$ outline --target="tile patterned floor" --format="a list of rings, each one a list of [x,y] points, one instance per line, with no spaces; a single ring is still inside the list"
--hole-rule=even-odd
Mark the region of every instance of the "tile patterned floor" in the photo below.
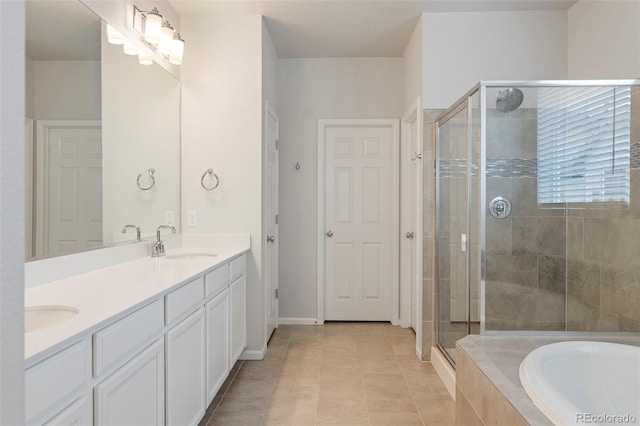
[[[327,323],[322,326],[280,326],[271,338],[265,359],[261,361],[239,361],[209,407],[200,425],[276,426],[373,425],[452,425],[454,418],[454,403],[429,363],[420,363],[415,356],[415,336],[411,330],[394,327],[387,323]]]

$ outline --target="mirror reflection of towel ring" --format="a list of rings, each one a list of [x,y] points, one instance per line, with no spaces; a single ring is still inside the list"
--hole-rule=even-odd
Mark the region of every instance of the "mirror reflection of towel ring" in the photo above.
[[[209,168],[202,176],[201,181],[201,185],[205,190],[210,191],[217,188],[218,187],[220,183],[219,178],[217,174],[213,173],[213,169]],[[211,175],[210,176],[215,179],[215,184],[211,186],[207,186],[205,183],[205,179],[207,175]]]
[[[151,181],[150,185],[146,187],[142,186],[140,181],[143,176],[143,174],[142,173],[138,175],[137,180],[137,184],[138,188],[144,191],[149,190],[155,186],[156,181],[154,176],[155,172],[155,168],[151,168],[147,170],[150,177]]]

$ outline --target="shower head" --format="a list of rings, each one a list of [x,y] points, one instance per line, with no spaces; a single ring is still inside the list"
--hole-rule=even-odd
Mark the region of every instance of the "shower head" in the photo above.
[[[507,88],[503,90],[496,93],[496,107],[499,111],[504,112],[511,112],[517,109],[522,104],[524,96],[522,91],[517,88]]]

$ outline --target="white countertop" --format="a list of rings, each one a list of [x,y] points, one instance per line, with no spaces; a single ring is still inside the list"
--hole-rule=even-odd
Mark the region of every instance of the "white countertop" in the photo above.
[[[173,250],[167,250],[167,255],[182,253],[210,253],[218,256],[194,259],[173,259],[166,257],[152,258],[148,256],[25,289],[25,306],[54,305],[66,305],[75,307],[80,311],[77,315],[63,323],[25,334],[25,357],[28,366],[40,360],[83,335],[88,335],[141,306],[183,284],[213,269],[220,264],[250,249],[248,238],[231,244],[227,243],[217,246],[201,247],[184,247]]]

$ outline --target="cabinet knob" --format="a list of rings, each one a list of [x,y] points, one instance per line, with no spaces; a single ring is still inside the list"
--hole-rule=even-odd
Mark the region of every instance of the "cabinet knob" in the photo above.
[[[331,237],[334,235],[332,231],[330,230],[326,232],[326,236],[330,238]]]
[[[275,241],[275,236],[267,236],[267,242],[270,243],[274,243]]]

